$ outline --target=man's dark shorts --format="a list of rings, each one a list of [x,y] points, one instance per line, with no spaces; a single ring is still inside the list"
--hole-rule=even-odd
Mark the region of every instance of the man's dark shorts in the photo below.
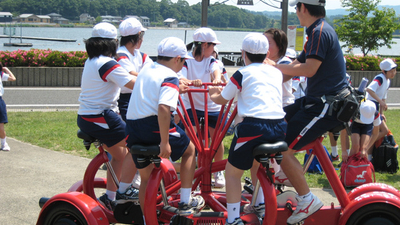
[[[320,98],[306,96],[296,100],[295,103],[284,108],[286,114],[285,118],[288,124],[285,141],[286,141],[290,149],[297,150],[301,150],[301,148],[323,135],[326,131],[330,131],[339,126],[343,125],[343,123],[337,120],[337,113],[332,110],[332,115],[329,115],[329,103],[323,103]]]

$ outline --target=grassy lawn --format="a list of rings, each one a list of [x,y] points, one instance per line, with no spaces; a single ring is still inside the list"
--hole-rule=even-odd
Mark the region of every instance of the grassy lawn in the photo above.
[[[77,138],[76,133],[78,129],[76,122],[77,114],[73,111],[63,111],[59,112],[8,112],[9,122],[6,126],[7,135],[21,141],[29,143],[45,148],[85,157],[92,158],[99,152],[93,146],[88,152],[83,145],[82,140]],[[400,117],[400,110],[390,110],[385,113],[387,120],[387,125],[394,135],[396,141],[400,142],[400,120],[397,119]],[[376,173],[376,178],[377,182],[385,183],[393,186],[400,190],[400,170],[396,174]],[[306,178],[310,187],[320,187],[331,188],[325,175],[313,174],[307,173]],[[229,136],[224,139],[225,153],[225,158],[227,158],[232,136]],[[304,160],[304,153],[297,153],[296,156],[302,164]],[[329,138],[325,138],[323,144],[330,151]],[[338,141],[339,156],[341,155],[340,140]],[[250,172],[246,170],[244,177],[250,177]],[[339,162],[334,162],[336,169]],[[400,162],[400,154],[398,154],[398,159]],[[340,170],[336,170],[339,175]]]

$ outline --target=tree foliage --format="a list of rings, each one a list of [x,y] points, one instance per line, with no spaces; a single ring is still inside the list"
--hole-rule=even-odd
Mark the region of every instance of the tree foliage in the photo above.
[[[377,50],[379,47],[386,46],[391,49],[391,44],[396,43],[392,41],[392,36],[395,31],[400,28],[395,11],[392,9],[383,8],[383,10],[379,10],[378,7],[380,0],[342,0],[342,7],[349,7],[348,11],[350,11],[349,15],[344,15],[342,18],[335,20],[335,25],[336,31],[340,40],[346,43],[341,47],[356,48],[360,48],[363,54],[365,55],[372,51]]]
[[[174,18],[181,22],[186,22],[191,25],[201,26],[201,2],[191,6],[184,0],[178,0],[175,4],[170,0],[115,0],[111,1],[107,0],[0,0],[0,8],[4,11],[8,11],[17,16],[24,13],[30,13],[38,15],[44,15],[52,13],[58,13],[70,20],[79,20],[79,16],[83,13],[87,13],[94,18],[104,15],[108,15],[125,17],[127,15],[147,16],[153,22],[160,23],[167,18]],[[277,21],[267,17],[260,13],[253,13],[249,11],[232,6],[220,4],[221,5],[212,5],[208,7],[208,25],[212,27],[262,29],[266,29],[272,27],[278,27],[281,25]]]

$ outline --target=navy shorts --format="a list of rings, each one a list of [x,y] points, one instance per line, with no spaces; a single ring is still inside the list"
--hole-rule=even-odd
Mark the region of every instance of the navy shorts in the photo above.
[[[160,145],[161,139],[159,130],[158,117],[156,116],[152,116],[141,119],[135,120],[127,120],[126,132],[127,138],[127,146],[130,148],[133,144],[152,145]],[[172,161],[176,161],[181,157],[186,150],[190,142],[190,140],[187,136],[184,130],[175,124],[171,118],[169,134],[169,143],[171,147],[171,156]],[[150,164],[150,161],[146,164],[138,164],[136,155],[132,155],[135,164],[138,169],[144,168]]]
[[[114,146],[116,144],[125,139],[125,123],[118,114],[111,110],[109,109],[103,111],[103,113],[98,115],[78,115],[77,122],[79,129],[91,136],[97,138],[101,142],[105,144],[110,147]]]
[[[285,118],[288,124],[285,141],[286,141],[290,149],[297,150],[301,150],[301,148],[315,140],[317,138],[323,135],[326,131],[330,131],[337,127],[338,127],[344,124],[337,120],[337,113],[332,110],[332,115],[329,115],[329,103],[323,103],[320,98],[306,96],[296,100],[295,103],[284,107],[286,114]]]
[[[208,112],[208,123],[209,127],[215,128],[217,123],[219,114],[221,112]],[[196,110],[197,117],[200,124],[201,119],[202,120],[204,120],[204,115],[205,115],[204,111]],[[191,121],[192,125],[195,126],[195,123],[192,111],[192,109],[188,109],[187,112]]]
[[[131,98],[131,93],[121,93],[118,100],[118,106],[120,113],[121,116],[124,121],[126,121],[126,117],[127,109],[129,104],[130,96]]]
[[[287,125],[284,119],[273,120],[252,118],[247,117],[235,127],[234,138],[233,138],[229,152],[228,160],[230,164],[239,169],[243,170],[247,170],[251,168],[253,164],[254,158],[252,152],[255,147],[261,144],[268,143],[273,143],[284,140]]]
[[[364,124],[356,122],[353,122],[351,126],[351,131],[352,133],[356,133],[360,135],[366,135],[371,136],[373,128],[373,123],[369,124]]]
[[[4,101],[0,95],[0,123],[4,123],[4,124],[8,123],[7,111],[5,102]]]

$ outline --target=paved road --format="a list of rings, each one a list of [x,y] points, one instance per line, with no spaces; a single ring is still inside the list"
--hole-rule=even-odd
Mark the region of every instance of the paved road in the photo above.
[[[7,105],[8,110],[39,110],[48,109],[52,110],[56,109],[61,110],[76,110],[79,106],[78,100],[80,92],[80,88],[39,88],[17,87],[19,88],[11,87],[5,87],[5,93],[3,97]],[[390,88],[389,91],[387,100],[389,108],[400,108],[400,88]]]

